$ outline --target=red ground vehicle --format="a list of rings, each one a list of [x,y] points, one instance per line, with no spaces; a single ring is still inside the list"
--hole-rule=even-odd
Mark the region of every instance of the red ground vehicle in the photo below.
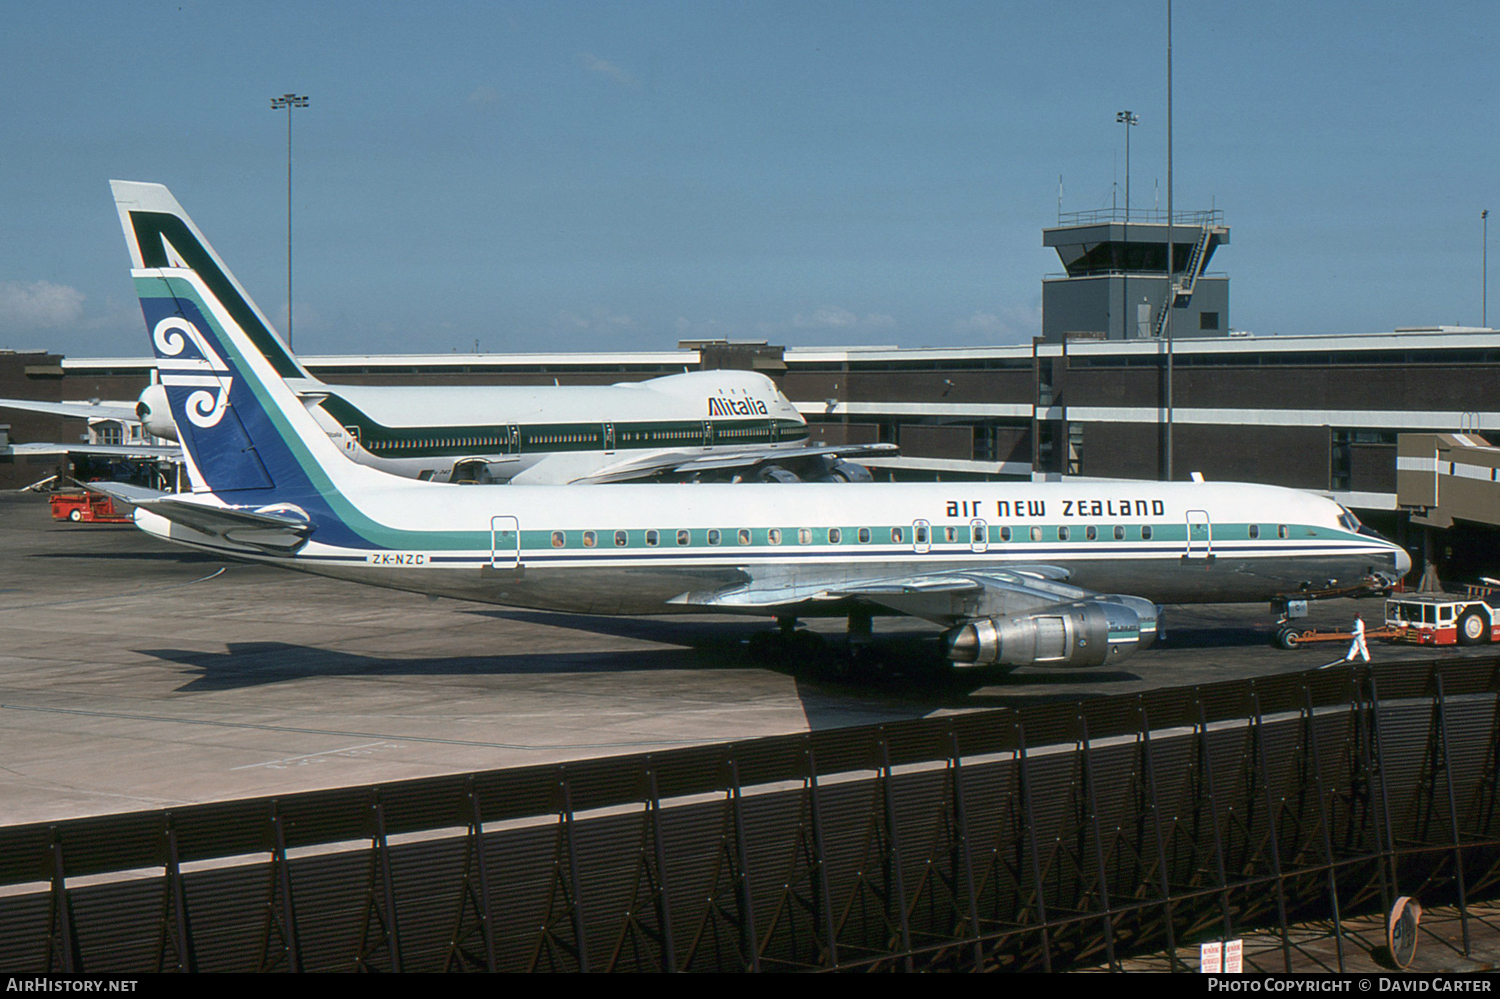
[[[1473,645],[1500,640],[1500,609],[1488,602],[1493,599],[1500,605],[1500,599],[1450,594],[1403,594],[1386,600],[1386,628],[1396,630],[1393,640],[1425,645]]]
[[[1368,628],[1366,639],[1436,646],[1451,645],[1467,646],[1500,641],[1500,594],[1480,591],[1466,596],[1438,593],[1402,593],[1386,599],[1384,626]],[[1318,642],[1350,642],[1354,636],[1347,630],[1323,630],[1297,627],[1287,622],[1279,628],[1272,643],[1283,649],[1292,649]]]
[[[103,523],[131,523],[133,518],[117,510],[109,496],[88,492],[55,492],[50,497],[52,518],[56,520],[66,520],[76,523],[86,522]]]

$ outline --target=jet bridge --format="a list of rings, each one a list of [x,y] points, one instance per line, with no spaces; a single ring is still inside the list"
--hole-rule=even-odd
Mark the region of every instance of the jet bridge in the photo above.
[[[1398,505],[1411,513],[1411,523],[1428,527],[1449,528],[1458,520],[1500,527],[1500,449],[1475,433],[1413,433],[1398,435],[1397,478]]]

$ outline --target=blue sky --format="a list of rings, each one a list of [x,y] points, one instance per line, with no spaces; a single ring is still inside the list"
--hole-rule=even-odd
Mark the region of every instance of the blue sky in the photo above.
[[[1131,141],[1132,204],[1148,208],[1165,174],[1165,2],[876,2],[170,3],[118,2],[19,5],[0,39],[0,77],[10,98],[0,116],[0,347],[43,347],[76,356],[141,355],[148,350],[106,181],[111,177],[167,183],[268,315],[285,317],[285,118],[268,100],[289,90],[312,97],[294,121],[296,349],[314,353],[575,350],[672,348],[681,337],[728,336],[795,345],[881,343],[908,346],[1023,342],[1040,330],[1040,279],[1061,269],[1039,234],[1055,217],[1061,175],[1065,211],[1106,207],[1125,170],[1122,108],[1141,116]],[[1222,209],[1234,234],[1213,265],[1232,276],[1232,325],[1257,332],[1354,332],[1481,320],[1481,208],[1500,208],[1500,136],[1495,114],[1500,7],[1479,4],[1335,3],[1179,3],[1174,7],[1176,207]]]

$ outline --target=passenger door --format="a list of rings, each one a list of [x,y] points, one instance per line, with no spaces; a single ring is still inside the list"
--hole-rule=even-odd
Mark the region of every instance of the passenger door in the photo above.
[[[1212,532],[1209,514],[1203,510],[1189,510],[1186,514],[1186,545],[1184,559],[1204,558],[1212,560]]]
[[[492,545],[491,568],[498,570],[514,570],[519,568],[521,564],[520,531],[517,518],[513,516],[493,516],[491,520],[492,526]]]

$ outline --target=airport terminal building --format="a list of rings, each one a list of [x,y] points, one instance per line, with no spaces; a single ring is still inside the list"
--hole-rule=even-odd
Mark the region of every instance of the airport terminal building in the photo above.
[[[304,357],[308,370],[329,382],[357,384],[604,384],[714,367],[746,367],[770,374],[814,428],[814,436],[833,443],[889,442],[901,446],[901,457],[875,460],[880,478],[1030,478],[1034,473],[1151,479],[1162,477],[1170,418],[1174,477],[1258,481],[1330,492],[1350,506],[1369,511],[1396,509],[1396,435],[1405,432],[1466,432],[1500,428],[1500,413],[1491,389],[1500,373],[1500,331],[1444,327],[1375,334],[1193,337],[1174,340],[1171,353],[1173,396],[1169,411],[1165,392],[1169,355],[1162,341],[1078,339],[1010,346],[920,349],[888,347],[778,348],[763,344],[689,343],[674,351],[591,354],[509,354]],[[0,394],[43,400],[132,400],[150,382],[150,358],[66,358],[40,353],[0,353]],[[9,440],[73,442],[90,436],[83,420],[6,411]],[[7,486],[26,485],[27,463],[5,454],[0,463]],[[104,425],[92,429],[99,443],[128,441],[128,428]]]

